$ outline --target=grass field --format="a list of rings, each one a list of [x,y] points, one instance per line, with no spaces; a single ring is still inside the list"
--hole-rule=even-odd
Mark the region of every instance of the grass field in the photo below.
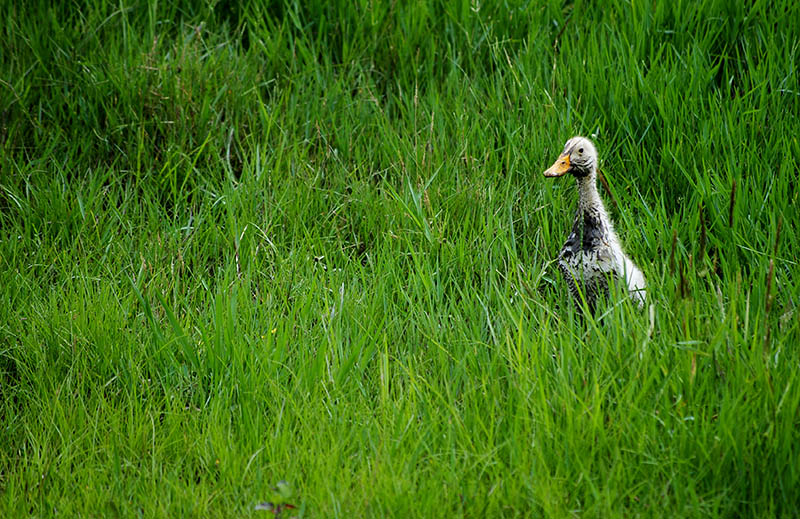
[[[0,2],[0,516],[5,517],[798,517],[800,504],[800,246],[797,187],[800,164],[800,3],[790,0],[739,2],[380,2],[371,0],[287,2],[237,7],[235,2],[9,2]],[[608,187],[603,192],[627,251],[649,279],[649,307],[641,311],[628,300],[612,300],[582,323],[552,262],[570,228],[576,197],[573,179],[547,180],[540,175],[574,134],[594,135]],[[296,509],[256,510],[266,500]]]

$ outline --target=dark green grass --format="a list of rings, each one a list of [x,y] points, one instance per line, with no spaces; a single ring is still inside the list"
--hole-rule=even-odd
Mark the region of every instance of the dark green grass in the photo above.
[[[798,202],[800,9],[796,2],[757,2],[553,4],[360,1],[285,3],[239,8],[228,4],[104,3],[55,7],[8,2],[0,5],[0,515],[6,517],[271,517],[254,505],[275,498],[278,480],[290,483],[295,514],[308,517],[792,517],[800,504],[800,351]],[[569,229],[576,197],[572,180],[546,181],[541,175],[569,136],[594,133],[609,189],[604,193],[626,247],[649,281],[649,308],[641,311],[624,299],[611,302],[582,324],[551,262]]]

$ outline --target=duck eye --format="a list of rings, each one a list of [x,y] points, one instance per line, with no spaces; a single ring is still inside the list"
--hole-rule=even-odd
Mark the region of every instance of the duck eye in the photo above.
[[[579,154],[583,154],[584,150],[583,148],[580,148],[578,151]]]

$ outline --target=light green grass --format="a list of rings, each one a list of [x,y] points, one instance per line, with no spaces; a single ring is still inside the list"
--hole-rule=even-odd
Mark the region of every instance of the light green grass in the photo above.
[[[373,2],[367,0],[249,6],[117,2],[54,8],[13,1],[0,5],[0,517],[275,517],[254,505],[273,499],[276,481],[289,482],[296,515],[306,517],[794,517],[800,505],[800,299],[798,218],[800,5],[796,2],[657,2],[561,3]],[[648,279],[652,314],[624,301],[603,306],[597,320],[579,321],[552,262],[570,227],[576,196],[572,180],[546,181],[541,175],[568,137],[578,133],[596,136],[618,232]]]

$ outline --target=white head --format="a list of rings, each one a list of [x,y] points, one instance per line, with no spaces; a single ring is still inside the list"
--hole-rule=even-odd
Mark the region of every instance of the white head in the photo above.
[[[543,173],[545,177],[558,177],[563,175],[568,172],[577,178],[585,177],[596,171],[597,163],[597,152],[592,142],[587,138],[580,136],[575,136],[567,141],[561,154],[554,164]]]

